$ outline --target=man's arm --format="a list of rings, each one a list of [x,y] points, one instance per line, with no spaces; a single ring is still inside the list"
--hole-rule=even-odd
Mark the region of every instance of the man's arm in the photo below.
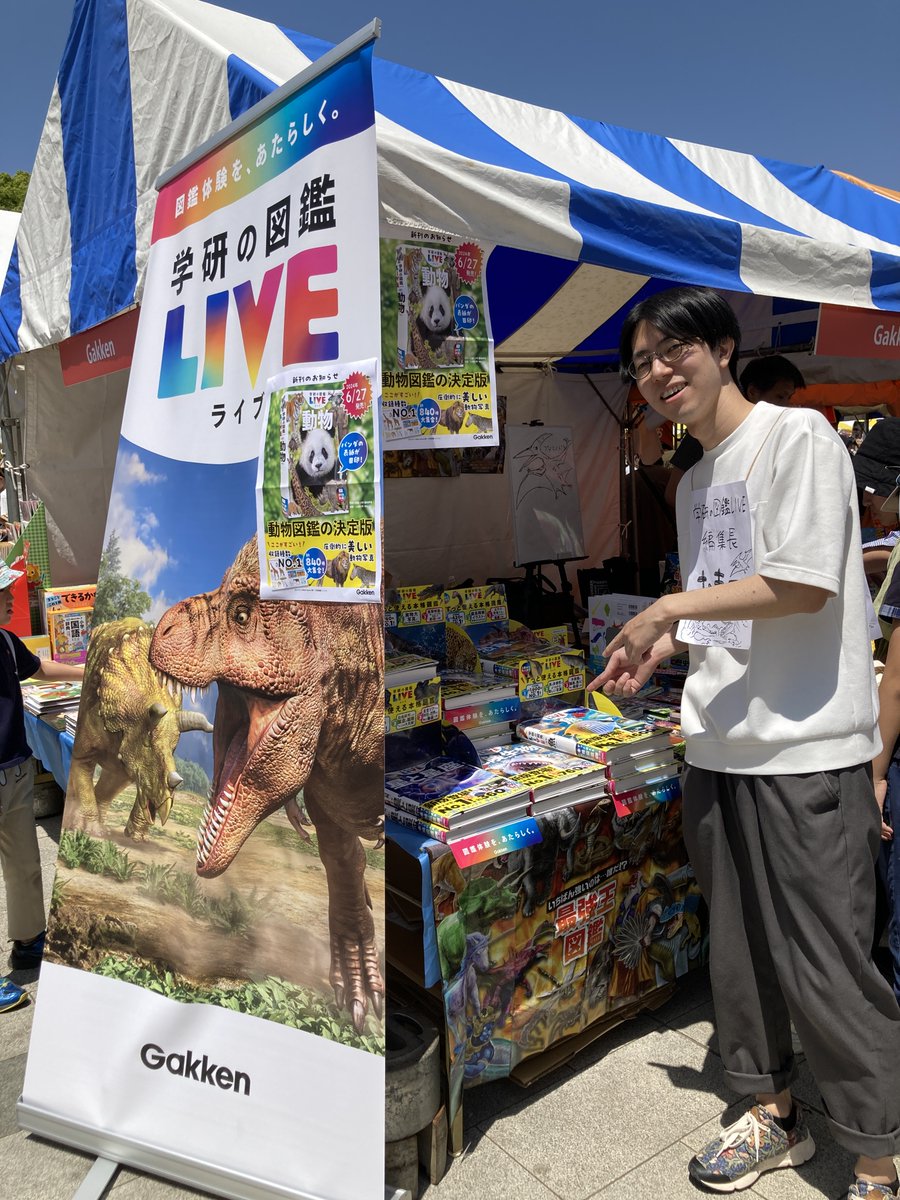
[[[56,682],[68,680],[82,680],[84,673],[84,666],[80,664],[71,664],[63,663],[50,659],[41,659],[41,665],[31,678],[47,682]]]
[[[644,654],[679,620],[719,621],[769,619],[819,611],[832,593],[824,588],[754,574],[743,579],[709,588],[692,590],[666,595],[627,623],[605,650],[607,657],[621,647],[631,662],[640,662]]]

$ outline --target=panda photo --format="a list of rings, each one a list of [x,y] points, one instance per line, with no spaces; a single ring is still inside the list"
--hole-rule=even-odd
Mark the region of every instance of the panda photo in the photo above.
[[[453,308],[451,300],[446,291],[438,285],[434,284],[425,289],[416,321],[420,333],[433,351],[440,348],[450,329],[453,318]]]
[[[300,438],[299,452],[295,460],[294,469],[298,482],[316,498],[322,493],[324,485],[335,478],[337,467],[337,457],[335,444],[331,433],[320,427],[301,431]]]

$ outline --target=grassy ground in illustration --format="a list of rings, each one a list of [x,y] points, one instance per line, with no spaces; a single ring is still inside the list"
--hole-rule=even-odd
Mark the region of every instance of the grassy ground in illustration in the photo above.
[[[105,838],[95,838],[64,823],[53,899],[49,959],[134,983],[180,1000],[215,1004],[253,1014],[377,1052],[384,1048],[380,1024],[371,1017],[362,1035],[356,1034],[346,1014],[335,1006],[329,978],[328,889],[312,826],[310,843],[302,841],[281,811],[257,827],[226,872],[214,879],[201,879],[195,872],[196,832],[205,802],[195,794],[180,789],[165,827],[154,823],[145,841],[134,841],[122,832],[135,799],[131,786],[115,799],[108,814]],[[366,880],[376,914],[376,939],[383,946],[384,853],[367,847]]]

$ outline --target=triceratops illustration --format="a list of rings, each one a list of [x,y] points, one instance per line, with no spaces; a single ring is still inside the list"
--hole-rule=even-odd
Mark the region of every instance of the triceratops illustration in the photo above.
[[[181,733],[197,729],[211,734],[213,727],[202,713],[181,710],[181,688],[167,687],[150,666],[148,657],[153,627],[137,618],[127,618],[98,626],[93,633],[82,687],[77,738],[68,781],[68,797],[76,826],[99,833],[111,801],[131,782],[136,785],[136,800],[125,827],[125,834],[143,840],[154,818],[164,824],[171,809],[174,790],[184,781],[175,769],[174,754]],[[102,769],[96,784],[92,781],[97,765]]]

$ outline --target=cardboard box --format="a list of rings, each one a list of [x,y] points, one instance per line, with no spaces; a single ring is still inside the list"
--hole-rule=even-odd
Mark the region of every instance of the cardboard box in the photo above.
[[[40,658],[49,660],[52,657],[49,636],[45,634],[40,634],[22,637],[23,644],[34,654]]]

